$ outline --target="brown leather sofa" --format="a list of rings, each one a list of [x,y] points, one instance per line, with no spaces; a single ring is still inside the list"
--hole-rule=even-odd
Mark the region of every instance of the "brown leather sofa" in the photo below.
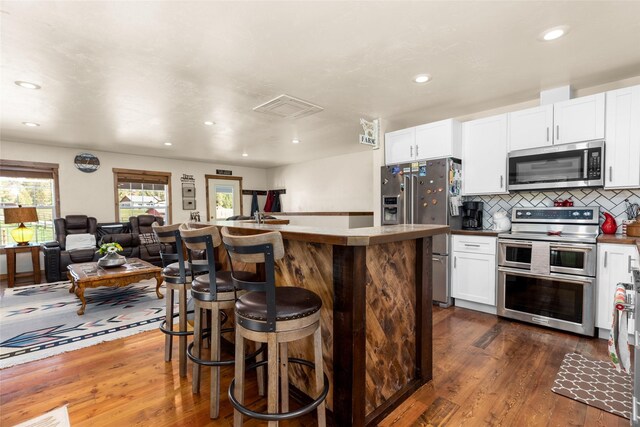
[[[175,253],[175,248],[168,244],[159,243],[150,225],[156,222],[163,225],[163,218],[150,215],[142,215],[130,218],[130,223],[115,223],[105,224],[101,227],[95,218],[82,215],[70,215],[63,218],[54,219],[54,224],[56,241],[43,243],[42,247],[45,263],[45,274],[47,282],[67,280],[67,268],[68,264],[96,261],[101,255],[96,253],[99,246],[104,243],[118,242],[123,248],[122,255],[129,258],[138,258],[159,266],[163,265],[160,256],[161,250],[167,253]],[[89,249],[77,249],[70,251],[66,251],[66,237],[70,234],[93,234],[96,238],[97,243],[95,248]]]
[[[88,249],[78,249],[70,251],[66,251],[66,236],[72,234],[91,234],[96,236],[97,232],[97,222],[96,218],[83,215],[69,215],[63,218],[58,218],[54,219],[54,225],[56,241],[43,243],[42,248],[44,253],[45,269],[45,273],[47,282],[53,282],[67,279],[67,267],[69,264],[95,261],[100,257],[96,253],[96,248]]]

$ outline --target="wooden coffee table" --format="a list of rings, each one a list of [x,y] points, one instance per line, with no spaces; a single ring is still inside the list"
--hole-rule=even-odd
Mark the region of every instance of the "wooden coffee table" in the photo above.
[[[84,292],[85,288],[95,288],[101,286],[121,287],[147,279],[155,278],[157,282],[156,289],[156,293],[159,299],[163,299],[163,295],[160,291],[160,287],[163,281],[161,273],[162,269],[147,262],[136,258],[128,258],[126,264],[119,267],[111,268],[103,268],[98,266],[96,262],[71,264],[67,267],[68,271],[67,275],[72,284],[69,293],[75,292],[76,296],[81,300],[82,304],[81,308],[77,312],[78,315],[83,315],[86,307],[86,301],[84,297]]]

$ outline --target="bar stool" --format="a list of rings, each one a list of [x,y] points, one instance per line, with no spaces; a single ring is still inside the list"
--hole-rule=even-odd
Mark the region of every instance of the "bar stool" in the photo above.
[[[191,292],[195,304],[194,329],[194,341],[187,347],[187,355],[194,363],[192,381],[192,393],[198,393],[200,386],[200,365],[211,367],[210,397],[210,419],[218,418],[219,414],[220,374],[220,366],[230,365],[234,364],[234,359],[220,360],[220,337],[222,333],[232,332],[233,328],[221,328],[227,316],[221,310],[233,308],[236,298],[236,291],[232,280],[230,271],[216,271],[216,262],[213,249],[222,243],[217,227],[197,224],[182,224],[179,229],[183,242],[189,251],[205,251],[207,274],[194,275]],[[211,338],[210,352],[210,360],[201,359],[201,347],[203,339],[207,336]],[[209,331],[203,330],[203,310],[209,310],[211,314],[211,325]],[[248,280],[253,280],[257,277],[254,273],[246,272],[237,272],[238,276]],[[195,264],[192,268],[196,269]]]
[[[234,427],[241,427],[243,420],[243,415],[269,422],[269,426],[278,426],[278,421],[295,418],[317,409],[318,425],[324,427],[326,423],[324,402],[329,390],[329,381],[323,370],[320,312],[322,301],[318,295],[304,288],[283,286],[275,287],[275,260],[280,259],[284,256],[284,247],[281,234],[277,231],[247,236],[232,235],[225,226],[222,230],[223,240],[230,257],[234,261],[249,263],[264,263],[265,275],[264,281],[247,281],[232,272],[232,277],[236,288],[250,291],[239,297],[235,304],[236,331],[235,376],[230,385],[228,398],[234,407]],[[268,344],[268,360],[248,367],[252,368],[264,364],[268,364],[268,413],[255,412],[243,405],[245,360],[243,356],[245,339]],[[294,411],[289,411],[288,398],[288,363],[301,364],[315,369],[315,380],[318,397],[310,403]],[[314,362],[288,357],[287,343],[313,335]],[[279,392],[278,375],[280,366],[280,386],[282,390],[282,401],[279,406]]]
[[[159,327],[162,332],[166,334],[165,341],[165,362],[172,361],[172,343],[175,336],[179,336],[179,377],[187,377],[187,361],[186,352],[188,335],[193,335],[192,331],[187,331],[187,292],[191,287],[192,275],[190,264],[185,262],[182,247],[182,241],[179,231],[180,224],[161,226],[153,222],[152,228],[159,242],[175,245],[176,253],[168,253],[161,251],[160,254],[163,266],[162,274],[167,290],[166,297],[166,314],[165,319]],[[174,291],[178,292],[179,311],[174,315]],[[178,331],[174,330],[174,317],[179,317],[179,324]]]

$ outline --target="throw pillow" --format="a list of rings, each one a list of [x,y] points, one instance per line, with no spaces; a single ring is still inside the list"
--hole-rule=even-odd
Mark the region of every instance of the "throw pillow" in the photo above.
[[[139,237],[141,245],[146,245],[155,244],[159,243],[155,234],[156,233],[144,233],[139,235]]]
[[[95,235],[91,234],[70,234],[66,236],[65,242],[65,250],[69,251],[79,249],[96,249],[96,240]]]

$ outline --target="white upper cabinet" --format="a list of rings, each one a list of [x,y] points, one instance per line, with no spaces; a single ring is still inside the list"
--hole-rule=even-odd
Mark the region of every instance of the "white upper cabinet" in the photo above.
[[[415,128],[409,128],[387,133],[385,135],[385,161],[387,165],[410,162],[415,159],[414,153],[415,147]]]
[[[640,187],[640,85],[606,92],[606,119],[605,158],[606,163],[605,174],[605,188]]]
[[[508,123],[507,114],[503,114],[486,118],[463,123],[462,161],[463,179],[463,195],[490,194],[507,193],[507,179]]]
[[[600,139],[604,139],[605,135],[605,93],[582,97],[560,102],[554,104],[554,144],[561,144],[579,142]]]
[[[513,112],[508,114],[509,132],[509,141],[510,151],[548,146],[553,144],[553,104],[549,104],[520,111]]]
[[[386,165],[413,162],[413,161],[448,157],[461,158],[461,125],[458,121],[450,119],[396,131],[385,134],[385,161]]]
[[[449,157],[461,158],[461,125],[458,121],[451,119],[440,121],[415,127],[416,137],[416,150],[415,148],[416,159],[431,159]]]

